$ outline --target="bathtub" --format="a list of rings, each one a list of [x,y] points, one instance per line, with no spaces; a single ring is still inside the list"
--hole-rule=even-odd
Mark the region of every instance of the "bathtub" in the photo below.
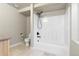
[[[40,42],[41,43],[35,43],[35,46],[34,44],[33,49],[41,50],[41,51],[45,52],[56,55],[57,56],[68,56],[69,54],[69,50],[67,46],[62,46],[53,44],[49,44]]]

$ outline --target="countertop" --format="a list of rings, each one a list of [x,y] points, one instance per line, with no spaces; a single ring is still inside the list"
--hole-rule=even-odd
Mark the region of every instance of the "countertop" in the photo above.
[[[0,41],[9,40],[11,38],[8,36],[0,36]]]

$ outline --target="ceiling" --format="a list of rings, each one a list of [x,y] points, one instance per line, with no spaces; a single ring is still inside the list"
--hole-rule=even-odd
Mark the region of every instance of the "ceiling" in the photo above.
[[[57,10],[61,9],[65,9],[66,7],[66,3],[49,3],[49,4],[42,6],[38,8],[35,8],[34,11],[39,12],[41,11],[46,12]]]
[[[30,6],[30,3],[8,3],[9,5],[16,8],[16,9],[20,9]]]
[[[66,7],[66,3],[49,3],[35,8],[34,9],[35,12],[41,12],[39,11],[47,12],[57,10],[61,9],[65,9]],[[30,5],[30,3],[7,3],[11,6],[14,7],[19,10],[23,9],[23,8],[31,6]],[[28,11],[22,12],[22,14],[26,15],[30,15],[30,10]],[[40,4],[42,3],[37,3]],[[34,5],[36,5],[35,3]]]

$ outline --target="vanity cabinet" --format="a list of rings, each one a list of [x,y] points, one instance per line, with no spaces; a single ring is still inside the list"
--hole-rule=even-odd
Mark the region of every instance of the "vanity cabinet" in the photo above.
[[[9,48],[10,50],[9,45],[9,38],[0,38],[0,56],[8,56],[9,54],[9,50],[10,52]]]

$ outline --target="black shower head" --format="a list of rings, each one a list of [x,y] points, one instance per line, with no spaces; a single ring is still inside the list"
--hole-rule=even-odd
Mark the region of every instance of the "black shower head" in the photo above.
[[[42,11],[38,12],[37,13],[38,17],[39,16],[44,12]]]

